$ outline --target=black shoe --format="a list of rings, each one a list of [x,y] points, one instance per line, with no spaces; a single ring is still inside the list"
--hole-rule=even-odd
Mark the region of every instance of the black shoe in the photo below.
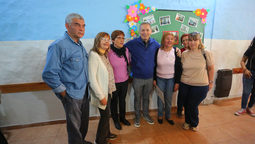
[[[131,125],[129,121],[125,119],[120,119],[120,123],[121,122],[125,125],[130,126]]]
[[[118,122],[114,122],[114,126],[115,124],[116,129],[121,130],[122,128],[119,122],[117,121]]]
[[[182,118],[182,111],[177,111],[177,117]]]
[[[174,125],[174,121],[172,120],[170,120],[166,118],[167,121],[172,125]]]
[[[158,117],[158,121],[160,125],[161,124],[163,123],[163,119],[159,119]]]
[[[105,139],[114,140],[118,137],[117,136],[116,134],[112,134],[112,133]]]

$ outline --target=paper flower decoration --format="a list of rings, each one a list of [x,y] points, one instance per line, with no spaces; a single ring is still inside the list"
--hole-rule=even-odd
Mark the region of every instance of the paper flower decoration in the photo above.
[[[205,24],[207,20],[206,18],[202,18],[201,21],[201,23]]]
[[[138,9],[134,6],[130,6],[128,10],[128,15],[132,16],[130,17],[135,17],[136,15],[136,13]]]
[[[132,27],[133,25],[137,25],[136,24],[134,21],[130,21],[132,22],[129,22],[129,27]]]
[[[142,11],[141,9],[141,13],[144,14],[147,12],[143,9]]]
[[[145,8],[144,4],[141,4],[140,2],[140,6],[139,10],[144,10]]]
[[[155,7],[145,7],[145,5],[141,3],[142,0],[137,1],[139,2],[134,2],[131,6],[127,5],[126,4],[126,8],[128,13],[126,16],[126,20],[125,18],[124,22],[128,22],[128,24],[130,28],[129,27],[129,32],[131,35],[131,39],[133,39],[137,37],[138,33],[137,29],[138,29],[136,25],[137,23],[141,24],[140,19],[139,13],[140,14],[145,14],[151,12],[153,12],[157,10]]]
[[[130,22],[134,20],[133,19],[130,15],[126,15],[126,20]]]
[[[207,13],[206,9],[202,8],[200,18],[202,18],[203,19],[207,17],[208,11]]]
[[[136,7],[138,10],[140,7],[140,3],[138,2],[134,2],[132,5]]]
[[[141,14],[141,11],[139,10],[138,9],[136,13],[138,14],[137,15]]]
[[[156,11],[156,8],[154,7],[150,8],[154,11]]]
[[[201,19],[201,23],[205,24],[206,27],[206,23],[207,19],[206,20],[207,15],[210,10],[211,9],[207,9],[207,10],[203,8],[202,9],[198,9],[195,11],[192,12],[196,14],[197,17],[198,15]]]
[[[140,18],[137,14],[134,18],[133,16],[133,21],[137,23],[140,19]]]
[[[201,14],[201,9],[197,9],[195,12],[196,16],[200,16]]]
[[[147,9],[144,10],[146,11],[144,12],[149,13],[149,10]]]
[[[137,30],[137,26],[135,25],[134,24],[131,28],[135,31]]]

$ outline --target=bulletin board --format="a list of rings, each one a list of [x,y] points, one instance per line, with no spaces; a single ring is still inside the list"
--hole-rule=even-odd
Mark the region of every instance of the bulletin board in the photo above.
[[[148,22],[151,24],[152,30],[151,38],[153,38],[160,43],[164,32],[172,32],[175,36],[175,42],[174,46],[180,48],[184,48],[181,44],[181,36],[186,33],[197,32],[199,32],[203,43],[204,41],[204,30],[205,24],[202,23],[200,17],[196,16],[196,14],[192,11],[187,11],[169,10],[159,9],[155,11],[150,13],[144,14],[139,14],[140,18],[140,22]],[[140,23],[137,23],[137,28],[139,32]],[[138,37],[139,35],[139,33],[138,32]]]

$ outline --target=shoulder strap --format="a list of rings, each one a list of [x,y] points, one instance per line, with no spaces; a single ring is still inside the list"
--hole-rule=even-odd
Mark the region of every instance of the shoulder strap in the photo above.
[[[205,53],[204,49],[201,49],[201,53],[202,53],[204,58],[206,62],[206,70],[207,68],[207,62]]]

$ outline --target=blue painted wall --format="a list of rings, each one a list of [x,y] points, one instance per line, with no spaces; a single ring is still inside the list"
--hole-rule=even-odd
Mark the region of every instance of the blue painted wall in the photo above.
[[[129,5],[137,1],[123,0],[112,0],[108,1],[102,0],[95,0],[91,1],[87,0],[53,0],[36,0],[38,1],[30,0],[23,1],[19,0],[11,0],[0,2],[0,27],[3,29],[0,33],[0,41],[12,41],[35,40],[53,40],[62,36],[65,30],[64,21],[67,14],[74,12],[81,14],[85,18],[86,28],[86,32],[84,38],[94,38],[97,33],[101,31],[105,31],[111,33],[113,30],[120,29],[124,31],[129,38],[127,23],[124,23],[125,17],[127,13],[125,5]],[[146,6],[153,6],[159,9],[182,10],[195,10],[198,8],[207,8],[211,9],[208,15],[208,20],[205,34],[205,38],[211,38],[215,0],[194,0],[191,2],[188,0],[143,0],[142,2]]]
[[[62,36],[65,30],[64,21],[67,14],[74,12],[81,14],[85,18],[86,28],[86,32],[84,38],[94,38],[97,33],[101,31],[105,31],[109,33],[116,29],[120,29],[124,31],[129,38],[127,23],[123,23],[125,16],[127,13],[125,6],[137,1],[123,0],[112,0],[108,1],[104,0],[53,0],[36,0],[10,0],[6,1],[0,0],[0,25],[1,29],[0,36],[0,41],[13,41],[36,40],[53,40]],[[159,9],[180,10],[195,10],[198,8],[202,8],[211,9],[208,14],[207,25],[205,28],[205,39],[220,39],[249,40],[254,35],[255,31],[254,25],[255,20],[252,16],[255,12],[254,6],[255,0],[176,0],[145,0],[141,1],[147,6],[153,6]]]

